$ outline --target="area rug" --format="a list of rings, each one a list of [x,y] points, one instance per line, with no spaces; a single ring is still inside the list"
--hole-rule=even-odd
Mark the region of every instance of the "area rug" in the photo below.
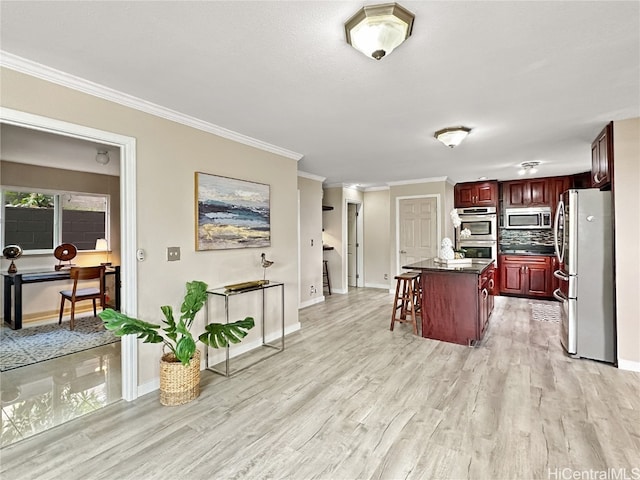
[[[5,371],[67,355],[92,348],[105,345],[119,341],[121,339],[105,329],[100,318],[96,317],[84,317],[76,320],[74,330],[70,332],[68,320],[61,325],[56,323],[14,330],[7,327],[0,328],[0,371]]]
[[[534,321],[548,322],[555,323],[559,323],[561,315],[561,310],[560,304],[556,303],[552,303],[530,302],[531,310],[531,319]]]

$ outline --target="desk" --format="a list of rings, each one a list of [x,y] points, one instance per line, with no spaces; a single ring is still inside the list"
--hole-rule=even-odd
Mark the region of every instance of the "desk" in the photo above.
[[[23,284],[38,283],[65,280],[71,279],[69,270],[61,270],[59,271],[43,271],[11,274],[7,273],[3,273],[4,281],[4,322],[12,328],[17,330],[22,328],[22,288]],[[115,309],[120,310],[121,301],[120,284],[120,266],[113,266],[106,269],[105,275],[115,275]],[[11,320],[12,300],[11,289],[12,285],[14,292],[14,310],[13,321]]]
[[[284,351],[284,332],[285,328],[284,307],[284,283],[271,281],[268,284],[235,291],[230,291],[223,287],[207,291],[207,294],[224,298],[225,310],[225,322],[229,324],[229,299],[232,297],[245,294],[252,292],[260,291],[262,296],[262,314],[261,318],[262,338],[261,346],[271,348],[276,350],[274,354]],[[279,339],[279,346],[267,343],[265,336],[265,290],[279,287],[281,290],[281,329]],[[216,373],[229,377],[230,375],[229,352],[229,346],[226,347],[225,370],[221,371],[209,366],[209,347],[205,347],[205,365],[207,369]],[[271,356],[270,355],[260,359],[257,361],[233,372],[233,374],[237,373]],[[208,301],[205,308],[207,323],[210,323]]]

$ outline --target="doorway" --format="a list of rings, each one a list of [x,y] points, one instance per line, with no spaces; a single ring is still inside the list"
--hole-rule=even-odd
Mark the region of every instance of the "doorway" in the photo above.
[[[414,263],[426,259],[436,257],[439,249],[438,240],[441,236],[440,229],[440,194],[405,197],[396,197],[396,243],[397,247],[396,264],[396,275],[402,271],[402,266]]]
[[[362,237],[363,228],[362,221],[363,216],[361,215],[362,203],[357,203],[347,202],[347,226],[346,230],[347,234],[347,287],[358,287],[362,286],[363,272],[363,260]]]
[[[7,108],[0,110],[0,122],[16,126],[113,146],[120,149],[120,178],[121,264],[121,310],[131,316],[137,316],[137,273],[135,253],[137,240],[136,239],[136,142],[135,138],[125,136]],[[134,400],[137,396],[137,340],[134,335],[122,336],[121,343],[122,398],[128,401]]]

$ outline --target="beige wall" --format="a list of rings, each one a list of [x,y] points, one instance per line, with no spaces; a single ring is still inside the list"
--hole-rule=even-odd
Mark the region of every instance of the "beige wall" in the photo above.
[[[614,192],[616,267],[616,294],[618,354],[619,367],[640,371],[640,289],[639,285],[640,263],[640,117],[627,120],[614,122]]]
[[[111,253],[109,259],[113,264],[120,264],[120,191],[119,178],[114,176],[74,171],[48,167],[0,161],[0,181],[3,186],[49,189],[76,192],[106,194],[110,196],[110,205]],[[60,298],[58,292],[66,286],[60,282],[29,285],[23,289],[23,321],[39,320],[58,315]],[[40,269],[51,270],[59,261],[51,254],[23,255],[17,262],[19,270]],[[106,261],[105,253],[79,252],[73,263],[79,265],[92,265]],[[0,267],[4,272],[8,267],[8,261],[3,258],[0,261]]]
[[[138,247],[146,250],[146,259],[138,264],[138,317],[156,322],[161,317],[159,307],[164,304],[179,306],[184,293],[185,282],[196,279],[205,281],[212,287],[261,278],[260,253],[264,251],[275,263],[270,269],[269,278],[285,282],[285,320],[288,331],[298,327],[297,163],[293,160],[237,143],[230,140],[10,70],[1,69],[1,106],[136,138],[137,214],[137,233]],[[271,248],[211,251],[194,251],[194,175],[197,171],[268,184],[271,188]],[[139,384],[155,381],[159,373],[160,345],[140,345]],[[181,261],[166,262],[166,248],[170,246],[181,246]],[[247,298],[236,314],[254,313],[257,303]],[[200,332],[205,319],[201,313],[194,327],[196,333]],[[259,333],[257,327],[242,343],[256,340]],[[213,306],[212,317],[220,320],[221,308]]]
[[[440,199],[440,238],[438,242],[445,236],[453,237],[453,229],[450,219],[449,212],[453,204],[453,186],[447,181],[438,180],[433,182],[415,183],[396,185],[391,185],[389,196],[390,220],[390,229],[389,270],[391,278],[401,272],[397,264],[397,254],[398,248],[396,244],[397,200],[400,197],[407,197],[425,195],[438,195]]]
[[[364,191],[364,263],[365,287],[384,288],[390,288],[389,271],[390,260],[389,255],[390,229],[389,189]]]
[[[323,296],[322,267],[323,254],[322,247],[322,182],[298,176],[298,184],[300,207],[299,223],[300,239],[300,292],[299,303],[301,307],[307,306],[322,300]]]

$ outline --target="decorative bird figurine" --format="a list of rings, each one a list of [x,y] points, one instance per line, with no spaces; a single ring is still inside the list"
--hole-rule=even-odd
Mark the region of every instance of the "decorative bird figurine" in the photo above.
[[[262,252],[261,257],[261,264],[264,270],[263,280],[266,280],[266,269],[271,266],[272,266],[274,262],[266,259],[266,254]]]

